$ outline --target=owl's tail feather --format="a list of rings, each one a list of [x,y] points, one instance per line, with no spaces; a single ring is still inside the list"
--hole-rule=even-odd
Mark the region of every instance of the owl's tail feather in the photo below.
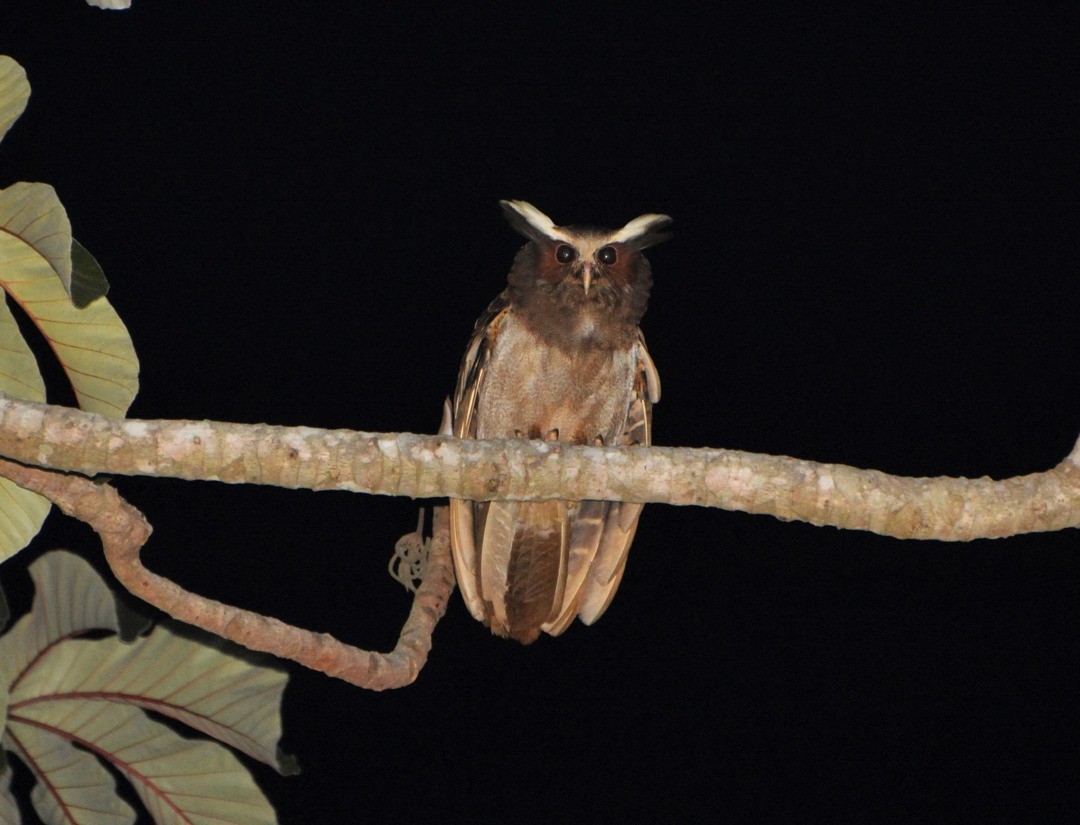
[[[561,601],[566,574],[566,561],[570,525],[565,502],[550,501],[519,505],[505,590],[506,635],[523,643],[530,643],[537,638],[543,625]]]
[[[621,582],[629,549],[633,541],[643,506],[637,503],[619,502],[612,503],[606,517],[603,534],[593,563],[584,582],[580,607],[578,614],[584,624],[591,625],[605,612]]]
[[[584,586],[587,575],[593,564],[602,538],[604,526],[610,506],[608,502],[596,501],[585,501],[574,504],[568,551],[567,570],[563,595],[543,627],[544,632],[557,636],[565,631],[577,615],[584,592]]]
[[[521,504],[517,502],[496,502],[488,503],[485,516],[475,524],[477,553],[479,564],[479,596],[483,605],[484,621],[499,636],[508,636],[509,624],[506,607],[506,598],[508,575]]]
[[[541,631],[558,636],[578,617],[586,624],[592,624],[604,613],[619,586],[642,508],[640,504],[593,501],[575,502],[554,501],[531,503],[505,502],[477,503],[451,500],[451,518],[454,535],[454,555],[459,585],[472,614],[497,634],[527,644],[535,640]]]
[[[476,620],[485,622],[485,609],[480,594],[479,567],[476,555],[475,530],[474,520],[483,521],[487,505],[455,499],[450,499],[451,541],[457,583],[469,611]]]

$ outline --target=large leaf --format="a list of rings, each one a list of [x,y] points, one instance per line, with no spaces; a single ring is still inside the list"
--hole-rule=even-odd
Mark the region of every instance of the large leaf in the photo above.
[[[112,594],[88,564],[70,553],[54,552],[39,559],[30,569],[37,588],[33,609],[0,640],[0,679],[11,688],[4,745],[26,762],[38,779],[34,808],[49,822],[122,823],[124,810],[104,801],[110,794],[98,765],[69,755],[89,751],[126,776],[159,823],[212,819],[217,822],[254,823],[275,821],[273,811],[247,772],[227,749],[209,740],[185,738],[145,714],[150,709],[224,741],[262,761],[278,766],[277,743],[280,733],[280,702],[286,678],[280,671],[259,667],[207,644],[157,628],[149,636],[129,645],[111,636],[98,639],[74,638],[92,628],[116,630],[118,622]],[[68,811],[68,802],[78,794],[92,818],[48,819],[48,811]]]
[[[72,238],[71,259],[72,270],[71,275],[70,294],[72,301],[77,308],[84,308],[98,298],[107,295],[110,287],[100,265],[91,253],[74,238]]]
[[[4,765],[0,764],[0,825],[18,825],[21,821],[16,800],[10,790],[11,770],[5,770]]]
[[[37,362],[18,328],[5,299],[0,295],[0,391],[10,396],[35,401],[45,401],[45,387]],[[23,489],[6,479],[0,479],[0,562],[25,547],[39,531],[51,507],[46,499]]]
[[[40,329],[62,365],[83,409],[112,417],[123,417],[138,389],[138,360],[126,328],[106,299],[100,298],[81,310],[72,306],[67,290],[70,286],[72,241],[67,216],[52,187],[37,183],[16,183],[0,192],[0,283]]]
[[[0,141],[2,141],[11,125],[24,112],[30,93],[30,87],[27,81],[25,72],[19,64],[9,57],[0,54]]]
[[[71,229],[68,217],[53,188],[47,184],[19,182],[0,192],[0,225],[5,233],[14,237],[20,254],[41,258],[69,292],[71,277]]]
[[[128,779],[157,823],[187,825],[195,821],[249,825],[277,822],[274,811],[243,766],[227,749],[210,741],[185,738],[131,706],[103,701],[62,700],[45,705],[27,705],[20,711],[12,707],[11,737],[21,739],[25,730],[46,730],[49,738],[75,742],[106,760]],[[48,779],[39,779],[37,796],[47,798],[59,780],[53,773],[43,774],[40,763],[30,762],[31,771]],[[64,791],[77,792],[95,783],[98,777],[88,774],[78,776],[68,767]],[[50,820],[34,798],[37,813],[49,823],[87,822],[113,825],[119,821],[96,811],[93,818]],[[95,769],[104,771],[93,759]]]
[[[45,401],[45,385],[37,361],[20,331],[3,296],[0,296],[0,391],[10,396],[33,401]]]
[[[5,302],[0,300],[0,392],[26,400],[45,401],[44,384],[36,361],[17,327]],[[50,509],[49,503],[39,496],[21,489],[5,478],[0,483],[0,563],[27,545],[38,532]],[[25,108],[31,92],[23,68],[9,57],[0,56],[0,141]]]
[[[0,682],[0,737],[4,734],[7,715],[8,699],[8,686],[6,682]],[[0,758],[0,775],[5,774],[6,764],[3,758]],[[4,820],[0,818],[0,824]],[[0,749],[0,754],[2,754],[2,749]]]
[[[76,306],[82,308],[108,292],[108,284],[101,268],[91,254],[70,236],[70,229],[65,212],[53,195],[53,202],[46,205],[56,210],[45,221],[36,209],[31,211],[27,215],[34,225],[33,231],[27,233],[26,240],[48,260]],[[11,58],[0,55],[0,141],[11,125],[23,113],[31,91],[24,70]],[[16,191],[34,185],[23,183],[15,186]]]
[[[30,565],[29,571],[35,586],[35,596],[31,611],[14,625],[11,630],[0,638],[0,682],[10,687],[51,646],[65,639],[93,630],[108,630],[117,633],[120,627],[114,595],[94,569],[80,557],[65,551],[54,551],[43,556]]]
[[[117,795],[114,779],[93,755],[75,748],[71,740],[47,730],[25,725],[8,737],[12,750],[40,776],[49,778],[36,784],[31,795],[33,806],[42,820],[50,825],[69,825],[73,823],[96,823],[112,825],[131,825],[136,819],[135,810]]]
[[[17,183],[0,193],[0,283],[30,316],[57,355],[83,409],[122,418],[137,391],[138,362],[126,329],[108,302],[95,300],[109,288],[97,260],[72,238],[67,215],[51,187],[43,184]],[[4,301],[0,305],[0,392],[30,400],[46,400],[39,368]],[[50,509],[47,501],[0,479],[0,563],[27,545],[36,536]],[[30,91],[23,69],[14,60],[0,55],[0,140],[25,108]]]

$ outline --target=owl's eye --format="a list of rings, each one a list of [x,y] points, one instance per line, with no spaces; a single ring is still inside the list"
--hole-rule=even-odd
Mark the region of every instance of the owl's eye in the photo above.
[[[574,260],[577,256],[577,251],[569,245],[563,244],[556,249],[555,256],[558,262],[565,264]]]
[[[615,263],[617,259],[617,250],[612,246],[605,246],[598,251],[596,256],[598,261],[602,264],[607,265],[611,265]]]

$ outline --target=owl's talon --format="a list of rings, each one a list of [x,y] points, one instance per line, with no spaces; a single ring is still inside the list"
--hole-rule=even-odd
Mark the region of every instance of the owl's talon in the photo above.
[[[551,441],[557,441],[559,438],[559,429],[552,429],[547,433],[546,440],[550,442]]]
[[[602,447],[606,445],[604,441],[603,436],[598,434],[595,438],[593,442],[594,446]]]

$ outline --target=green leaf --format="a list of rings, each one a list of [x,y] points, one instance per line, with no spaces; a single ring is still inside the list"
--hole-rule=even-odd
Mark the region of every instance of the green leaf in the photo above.
[[[181,636],[158,626],[149,636],[129,645],[116,639],[70,640],[44,653],[42,666],[35,664],[24,678],[25,685],[39,694],[63,693],[66,703],[72,695],[116,699],[168,716],[240,750],[265,763],[275,765],[276,747],[281,732],[279,706],[287,676],[279,670],[253,666],[242,658],[218,650],[208,644]],[[12,696],[13,705],[24,689],[22,681]]]
[[[53,188],[47,184],[39,183],[18,182],[0,192],[0,228],[15,244],[8,253],[20,257],[8,260],[8,265],[21,263],[19,259],[38,260],[52,270],[54,277],[59,278],[66,291],[70,293],[72,237],[69,219]]]
[[[35,401],[45,401],[44,383],[36,360],[16,324],[5,299],[0,298],[0,391],[12,397]],[[51,508],[50,503],[42,497],[23,489],[6,479],[0,479],[0,563],[27,546],[40,529]]]
[[[35,587],[35,595],[31,611],[17,622],[8,633],[0,637],[0,682],[11,686],[47,648],[61,640],[93,630],[120,631],[114,595],[90,564],[75,554],[65,551],[54,551],[44,555],[30,565],[29,572]]]
[[[44,401],[46,396],[44,381],[35,357],[23,337],[5,299],[0,301],[0,391],[12,397],[35,401]]]
[[[6,682],[0,681],[0,741],[2,741],[6,725],[8,701],[8,686]],[[3,759],[0,759],[0,774],[4,774],[7,766]],[[0,748],[0,756],[4,753]],[[0,818],[0,824],[4,820]]]
[[[185,738],[144,713],[149,709],[208,734],[264,762],[275,764],[280,728],[280,702],[287,676],[276,669],[254,666],[242,658],[160,627],[129,645],[112,636],[99,639],[73,638],[91,628],[118,629],[117,614],[111,591],[87,563],[70,553],[56,552],[42,557],[29,568],[37,588],[33,609],[0,640],[0,684],[11,685],[7,729],[3,741],[39,778],[33,804],[46,821],[50,804],[68,811],[69,795],[86,794],[77,804],[88,806],[94,815],[62,822],[127,823],[123,809],[107,806],[103,771],[93,758],[75,760],[70,754],[89,752],[125,775],[158,823],[188,823],[203,819],[229,823],[274,823],[274,811],[243,767],[230,751],[210,740]]]
[[[138,389],[138,360],[126,328],[106,299],[101,297],[83,309],[72,306],[67,292],[71,273],[71,235],[67,216],[52,188],[44,184],[17,183],[0,192],[0,283],[40,329],[62,365],[83,409],[112,417],[123,417]]]
[[[185,738],[130,705],[68,701],[49,709],[36,705],[28,707],[20,717],[32,721],[27,727],[57,728],[59,735],[83,746],[105,759],[129,781],[157,823],[174,823],[186,825],[196,821],[250,825],[276,822],[274,811],[241,763],[225,748],[209,741]],[[12,730],[22,731],[23,725],[12,723]],[[97,817],[94,822],[112,822]]]
[[[77,308],[83,308],[99,297],[105,296],[109,290],[109,285],[101,267],[91,253],[77,240],[72,237],[71,258],[72,269],[70,293],[72,301]]]
[[[5,629],[10,618],[10,608],[7,602],[6,596],[2,588],[0,588],[0,632]],[[2,719],[2,714],[0,714],[0,719]]]
[[[2,141],[10,127],[25,110],[30,94],[30,88],[24,69],[10,57],[0,55],[0,141]]]
[[[10,790],[11,771],[6,769],[6,765],[0,764],[0,825],[18,825],[21,821],[17,803]]]
[[[39,776],[49,777],[47,782],[38,781],[31,792],[31,801],[40,818],[48,825],[71,825],[78,823],[109,825],[132,825],[136,818],[135,810],[118,796],[114,779],[92,754],[76,749],[69,739],[48,730],[25,725],[11,738],[14,753]]]
[[[125,326],[103,296],[109,287],[95,258],[72,238],[67,214],[50,185],[18,182],[0,193],[0,283],[40,329],[64,368],[82,409],[122,418],[138,389],[138,361]],[[35,359],[16,324],[5,301],[0,301],[0,392],[28,400],[45,401],[44,384]],[[51,507],[45,499],[25,491],[5,479],[0,479],[0,563],[26,546],[39,531]],[[14,60],[0,55],[0,140],[24,110],[30,93],[24,70]]]

